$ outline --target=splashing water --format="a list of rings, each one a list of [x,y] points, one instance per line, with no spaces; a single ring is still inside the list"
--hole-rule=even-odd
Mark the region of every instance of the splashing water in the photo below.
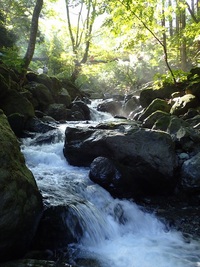
[[[84,231],[84,235],[80,243],[73,246],[77,251],[75,254],[75,260],[79,258],[86,258],[98,260],[100,267],[200,267],[200,245],[199,241],[191,240],[186,242],[181,234],[176,231],[168,231],[163,223],[161,223],[154,215],[142,211],[136,204],[126,200],[113,199],[108,192],[99,186],[91,182],[88,177],[89,169],[70,166],[67,162],[62,153],[64,143],[60,142],[54,144],[32,145],[29,139],[23,139],[22,151],[27,164],[33,173],[39,187],[47,204],[68,204],[75,210],[80,219]],[[77,200],[77,205],[72,204]]]

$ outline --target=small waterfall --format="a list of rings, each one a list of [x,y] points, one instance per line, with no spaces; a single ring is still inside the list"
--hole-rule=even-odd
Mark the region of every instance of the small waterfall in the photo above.
[[[91,182],[88,177],[89,169],[70,166],[65,159],[62,152],[63,148],[63,142],[59,141],[51,144],[43,144],[37,145],[29,139],[23,139],[22,150],[25,157],[27,165],[32,171],[39,187],[43,195],[44,201],[46,205],[65,205],[69,207],[77,217],[84,232],[79,244],[73,244],[73,251],[74,261],[80,259],[95,259],[98,263],[97,267],[200,267],[200,242],[193,240],[185,241],[180,232],[167,230],[164,224],[159,221],[154,215],[145,212],[135,204],[130,201],[126,200],[113,199],[109,193],[99,186]],[[60,128],[63,134],[65,127],[63,124]],[[86,265],[94,267],[96,265]]]
[[[112,115],[109,113],[97,111],[97,107],[100,102],[100,100],[95,100],[89,105],[90,111],[91,121],[96,122],[103,122],[108,121],[112,119],[112,120],[114,119]]]
[[[113,230],[110,224],[109,226],[108,224],[104,214],[100,212],[97,208],[89,202],[84,202],[86,203],[79,203],[78,205],[74,205],[70,204],[70,207],[76,212],[83,230],[84,232],[82,240],[82,243],[91,245],[95,246],[95,245],[103,242],[104,240],[109,239],[112,235]]]

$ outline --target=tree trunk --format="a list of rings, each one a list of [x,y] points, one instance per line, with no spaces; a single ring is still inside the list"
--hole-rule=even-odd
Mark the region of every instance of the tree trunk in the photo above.
[[[168,19],[169,21],[169,31],[170,37],[173,37],[173,20],[171,16],[170,15]],[[170,0],[168,2],[168,7],[172,7],[172,1]]]
[[[181,15],[181,27],[182,37],[183,35],[181,42],[180,50],[181,62],[181,67],[183,71],[186,71],[187,69],[187,51],[186,42],[186,38],[185,38],[183,33],[186,26],[186,10],[184,10],[186,9],[182,10]]]
[[[70,1],[66,0],[65,1],[67,10],[67,14],[68,28],[70,35],[73,51],[76,56],[74,62],[74,70],[71,77],[72,82],[76,82],[75,81],[78,77],[79,73],[80,73],[82,68],[82,64],[85,64],[87,61],[89,52],[92,33],[92,32],[94,21],[96,17],[96,5],[97,5],[96,1],[89,0],[87,3],[86,7],[87,11],[85,20],[83,22],[83,29],[80,28],[80,22],[81,16],[83,12],[83,5],[84,1],[82,0],[80,3],[80,10],[78,16],[76,34],[73,35],[73,34],[70,21],[70,15],[68,3]],[[78,50],[81,44],[84,44],[85,46],[84,52],[82,56],[82,59],[79,59],[81,55],[78,55]]]
[[[31,61],[34,54],[35,47],[37,34],[38,30],[38,24],[40,13],[42,9],[43,4],[43,0],[37,0],[36,3],[35,7],[33,12],[31,25],[29,42],[28,45],[26,53],[23,60],[24,61],[23,64],[22,69],[23,79],[27,71],[29,65]]]

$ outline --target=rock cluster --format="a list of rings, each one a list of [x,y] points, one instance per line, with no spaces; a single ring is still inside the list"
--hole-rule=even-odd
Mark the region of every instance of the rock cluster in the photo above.
[[[28,72],[22,85],[21,83],[19,74],[13,70],[9,69],[2,64],[0,64],[0,107],[7,117],[12,129],[18,137],[22,137],[24,129],[30,131],[29,126],[33,118],[37,118],[42,123],[47,124],[50,120],[55,122],[70,120],[86,120],[90,118],[90,114],[88,113],[87,106],[82,100],[85,98],[85,94],[82,92],[68,80],[61,81],[54,77],[50,77],[45,74],[38,75],[33,72]]]

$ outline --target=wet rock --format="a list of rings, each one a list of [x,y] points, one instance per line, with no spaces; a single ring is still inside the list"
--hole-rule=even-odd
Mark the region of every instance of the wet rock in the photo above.
[[[187,121],[182,120],[182,119],[175,116],[172,116],[170,119],[169,124],[167,128],[167,131],[171,136],[175,143],[177,147],[181,148],[184,152],[188,152],[195,151],[199,150],[200,146],[200,136],[198,130],[196,130],[192,127],[190,125]]]
[[[129,191],[135,193],[140,191],[146,194],[162,192],[166,192],[172,189],[175,183],[174,174],[176,166],[176,160],[174,144],[170,136],[163,132],[152,131],[145,129],[141,129],[135,128],[123,133],[118,131],[110,130],[88,129],[82,129],[66,128],[64,154],[70,164],[80,166],[89,166],[94,159],[98,157],[107,157],[108,159],[112,159],[119,168],[120,173],[122,173],[123,181],[119,180],[121,185]]]
[[[132,111],[132,113],[134,112],[136,113],[139,109],[140,106],[138,98],[134,96],[131,96],[131,97],[127,99],[123,105],[123,112],[124,116],[128,117]]]
[[[67,247],[71,243],[78,242],[83,235],[83,231],[76,208],[75,208],[78,203],[74,203],[74,208],[67,205],[58,205],[47,207],[43,214],[43,216],[40,222],[37,233],[34,240],[32,247],[35,249],[47,249],[56,250],[61,249]]]
[[[69,264],[68,264],[65,262],[59,262],[59,266],[58,263],[55,261],[42,260],[28,259],[21,259],[23,260],[11,261],[2,264],[1,267],[28,267],[59,267],[73,267],[73,265]]]
[[[120,115],[122,107],[122,103],[121,102],[110,99],[108,100],[106,100],[101,103],[97,106],[97,110],[103,112],[107,112],[114,116],[119,115]]]
[[[48,123],[46,123],[39,119],[35,117],[27,121],[24,127],[24,130],[27,131],[38,133],[45,133],[49,131],[54,130],[58,127],[54,126],[56,125],[52,125]]]
[[[200,153],[197,154],[191,158],[185,161],[184,162],[182,166],[181,173],[181,177],[182,185],[185,191],[192,192],[200,191]]]
[[[20,150],[19,144],[9,125],[5,116],[1,111],[0,118],[0,138],[1,142],[0,159],[0,197],[1,201],[0,212],[0,261],[17,258],[23,255],[29,247],[37,228],[39,220],[43,212],[42,198],[31,171],[26,167],[24,158]]]
[[[0,97],[1,99],[6,96],[7,92],[8,94],[9,86],[9,80],[6,81],[6,78],[2,75],[0,73],[0,86],[1,84]]]
[[[25,121],[25,117],[21,114],[17,113],[13,113],[15,114],[12,114],[7,117],[8,119],[9,125],[10,123],[11,128],[17,137],[21,137],[24,129]]]
[[[105,188],[110,188],[108,187],[113,186],[114,187],[117,182],[120,178],[121,175],[111,160],[107,158],[103,157],[98,157],[91,163],[90,168],[89,176],[91,180]]]
[[[90,110],[86,103],[85,103],[82,101],[74,101],[72,104],[71,110],[72,114],[72,116],[74,119],[75,120],[89,120],[91,119],[90,114]]]

